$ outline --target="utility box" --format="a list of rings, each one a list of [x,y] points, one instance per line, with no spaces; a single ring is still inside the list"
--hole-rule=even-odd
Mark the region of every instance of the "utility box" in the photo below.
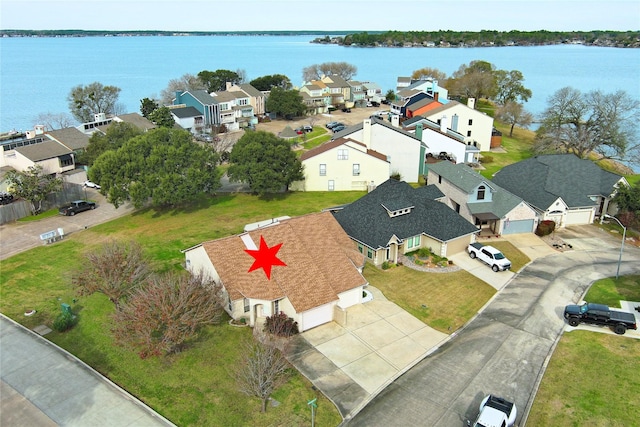
[[[66,303],[62,303],[61,305],[62,309],[62,312],[66,314],[73,315],[71,309],[70,305]]]

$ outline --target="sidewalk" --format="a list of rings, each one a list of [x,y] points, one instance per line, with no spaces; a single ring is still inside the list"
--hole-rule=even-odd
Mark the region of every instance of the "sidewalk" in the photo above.
[[[41,337],[4,316],[0,314],[0,425],[17,427],[22,426],[107,426],[111,427],[122,426],[162,426],[166,427],[174,425],[137,399],[107,379],[77,358]]]

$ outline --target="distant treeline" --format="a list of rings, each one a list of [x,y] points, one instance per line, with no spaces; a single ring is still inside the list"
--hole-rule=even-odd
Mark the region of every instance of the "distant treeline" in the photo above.
[[[233,35],[255,35],[284,36],[307,35],[311,36],[324,35],[332,36],[339,35],[343,35],[349,33],[348,31],[160,31],[156,30],[122,31],[90,30],[0,30],[0,37],[73,37],[136,36],[213,36],[220,35],[224,36]]]
[[[478,47],[509,46],[526,46],[564,44],[579,44],[597,46],[636,48],[640,47],[640,31],[628,31],[624,32],[614,31],[560,32],[542,30],[536,31],[514,31],[504,32],[488,30],[477,32],[441,31],[413,31],[361,32],[332,37],[328,35],[314,39],[312,43],[335,44],[346,46],[379,47]]]

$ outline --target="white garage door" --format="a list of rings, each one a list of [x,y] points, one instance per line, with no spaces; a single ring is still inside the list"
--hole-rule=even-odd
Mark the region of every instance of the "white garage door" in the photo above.
[[[308,330],[316,326],[329,322],[333,320],[333,304],[327,304],[307,311],[301,314],[301,319],[300,332]]]
[[[585,209],[581,210],[568,210],[566,216],[566,220],[565,225],[581,225],[588,224],[592,222],[592,217],[593,209]]]

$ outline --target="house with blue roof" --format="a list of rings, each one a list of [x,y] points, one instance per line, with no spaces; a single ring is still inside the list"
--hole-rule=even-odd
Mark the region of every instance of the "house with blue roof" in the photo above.
[[[537,211],[521,198],[513,194],[487,179],[466,165],[443,161],[428,165],[427,184],[436,186],[445,196],[441,201],[457,212],[464,218],[473,223],[481,230],[481,235],[501,235],[505,234],[532,233],[537,225]]]

